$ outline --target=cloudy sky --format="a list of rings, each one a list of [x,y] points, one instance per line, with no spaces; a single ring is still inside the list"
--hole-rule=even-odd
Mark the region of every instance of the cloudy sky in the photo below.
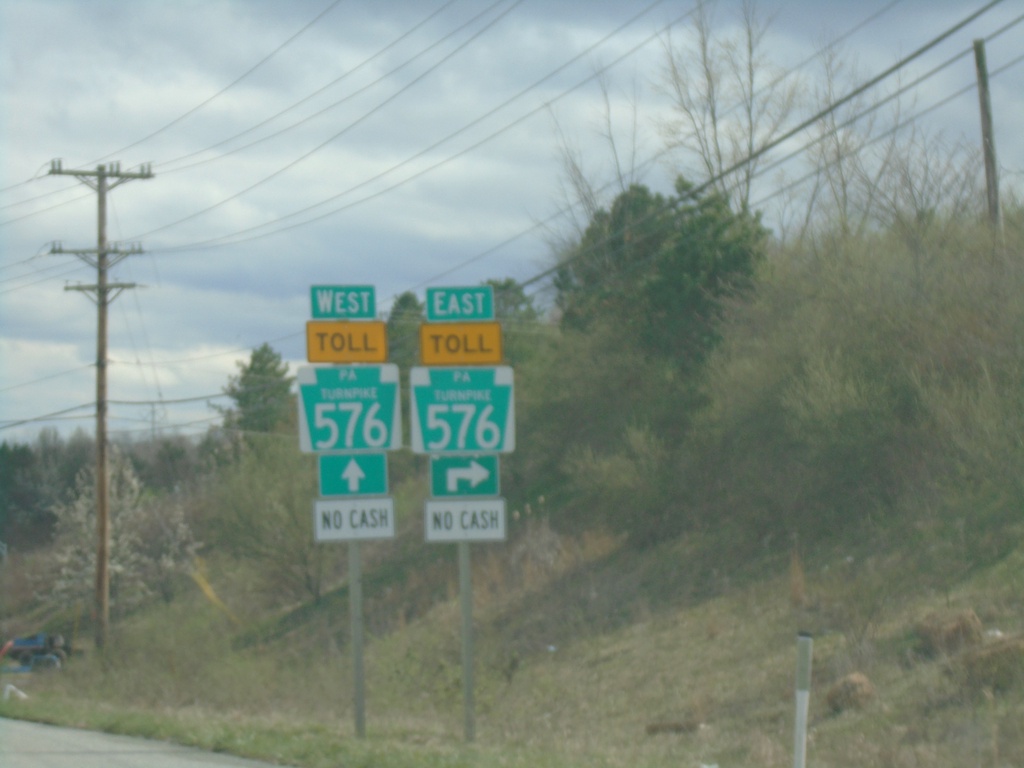
[[[144,248],[112,269],[111,280],[140,286],[120,294],[110,306],[109,389],[111,431],[142,438],[156,431],[199,435],[218,419],[210,407],[252,348],[268,341],[293,367],[303,363],[310,285],[374,285],[381,314],[403,291],[476,284],[493,277],[526,281],[552,265],[552,242],[570,230],[561,155],[570,146],[598,186],[616,177],[604,126],[609,114],[620,163],[650,186],[663,190],[688,161],[663,158],[660,128],[673,114],[658,84],[668,39],[678,49],[693,44],[689,0],[0,0],[0,166],[0,440],[31,441],[43,427],[93,432],[97,314],[88,293],[64,288],[96,283],[96,271],[74,256],[49,253],[55,240],[66,249],[96,248],[97,194],[73,176],[47,174],[56,157],[65,170],[93,170],[116,161],[125,172],[152,163],[153,178],[124,181],[108,197],[108,238]],[[838,91],[879,74],[987,4],[984,0],[764,0],[758,10],[772,21],[764,43],[766,73],[789,76],[804,96],[821,87],[823,66],[815,54],[836,40],[847,75]],[[904,115],[922,113],[917,127],[951,141],[980,142],[971,41],[986,37],[998,151],[1005,185],[1021,185],[1024,162],[1018,127],[1024,123],[1024,73],[1020,0],[1004,0],[862,97],[867,105],[949,61],[905,95]],[[736,33],[740,0],[712,3],[715,31],[723,40]],[[769,222],[775,174],[758,182]],[[795,180],[806,167],[798,154],[779,170]],[[811,138],[799,134],[770,157],[782,157]],[[810,97],[789,120],[794,126],[814,111]]]

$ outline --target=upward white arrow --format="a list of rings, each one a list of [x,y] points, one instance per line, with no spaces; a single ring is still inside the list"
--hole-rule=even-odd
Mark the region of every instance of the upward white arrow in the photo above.
[[[360,483],[366,477],[365,473],[354,458],[351,458],[342,475],[342,479],[347,481],[349,491],[354,493],[358,492]]]
[[[456,492],[460,481],[468,481],[473,488],[489,478],[490,472],[487,468],[480,464],[475,460],[472,459],[468,467],[460,468],[450,468],[447,470],[446,483],[446,490],[450,493]]]

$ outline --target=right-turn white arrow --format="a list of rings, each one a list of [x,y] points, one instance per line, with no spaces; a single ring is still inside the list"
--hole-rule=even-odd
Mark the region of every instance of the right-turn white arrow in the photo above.
[[[446,478],[446,488],[448,492],[453,493],[458,490],[458,485],[460,481],[467,481],[471,488],[475,488],[490,477],[490,471],[475,460],[471,460],[469,466],[460,468],[448,468]]]

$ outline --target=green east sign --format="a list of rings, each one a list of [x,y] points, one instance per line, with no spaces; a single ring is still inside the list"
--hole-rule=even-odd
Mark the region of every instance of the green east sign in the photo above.
[[[429,322],[448,322],[493,320],[495,316],[493,290],[491,286],[428,288],[426,292],[426,317]]]

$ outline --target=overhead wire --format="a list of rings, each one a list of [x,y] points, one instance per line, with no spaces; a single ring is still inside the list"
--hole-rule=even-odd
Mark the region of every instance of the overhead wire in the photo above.
[[[913,83],[900,89],[896,95],[891,95],[877,102],[866,110],[841,125],[846,126],[874,111],[906,91],[941,71],[954,62],[962,58],[965,53],[960,53],[916,79]],[[913,117],[905,119],[885,133],[872,139],[870,143],[874,143],[892,132],[899,130],[918,120],[923,116],[971,90],[973,84],[959,90],[937,103],[917,113]],[[931,48],[939,41],[948,37],[952,32],[948,31],[934,39],[928,44],[899,62],[888,70],[882,75],[887,76],[893,74],[918,56],[922,52]],[[878,76],[833,104],[823,112],[830,113],[842,105],[849,102],[857,94],[864,92],[868,88],[882,80],[884,76]],[[990,73],[993,78],[1024,61],[1024,55],[1021,55]],[[1000,35],[1020,22],[1021,18],[1019,17],[990,35],[986,38],[990,40]],[[972,20],[989,8],[993,7],[998,4],[999,0],[983,8],[978,14],[973,15],[967,19]],[[524,287],[551,271],[547,271],[519,285]],[[967,20],[951,29],[955,31],[961,28]],[[820,112],[815,116],[819,121],[824,115]],[[762,174],[775,165],[762,169]],[[812,145],[808,144],[802,149],[804,151]],[[762,149],[760,155],[768,150]]]
[[[975,89],[977,84],[971,82],[928,107],[918,111],[911,117],[900,121],[868,140],[864,144],[845,152],[840,153],[825,164],[826,168],[831,167],[896,133],[915,123],[928,114],[937,110]],[[793,190],[818,175],[821,169],[817,168],[758,199],[753,205],[759,206],[778,196]],[[990,79],[994,79],[1006,71],[1024,62],[1024,53],[1005,64],[989,72]]]
[[[880,109],[949,67],[974,53],[972,46],[954,55],[893,92],[843,121],[809,142],[757,170],[756,176],[761,176],[779,167],[839,131],[852,125]],[[986,42],[991,42],[1006,32],[1024,22],[1024,13],[984,38]],[[974,87],[973,83],[939,103],[944,104]]]
[[[379,197],[427,174],[475,150],[541,112],[548,110],[554,104],[593,80],[652,41],[667,28],[692,14],[692,10],[683,14],[580,81],[469,146],[383,189],[350,203],[297,223],[281,227],[270,232],[234,240],[241,235],[281,223],[331,203],[389,175],[394,171],[409,164],[479,124],[570,65],[612,37],[663,0],[657,1],[602,39],[504,102],[431,145],[389,168],[341,192],[314,204],[267,222],[204,241],[183,245],[158,248],[154,252],[163,253],[205,249],[248,242],[293,229],[336,214]],[[161,230],[154,230],[132,238],[139,239]]]
[[[654,211],[650,215],[659,215],[670,208],[694,199],[722,182],[734,173],[816,124],[856,98],[890,77],[1005,0],[991,0],[986,5],[965,17],[886,69],[832,102],[784,133],[765,142],[756,150],[700,183],[693,186],[682,196],[666,204],[665,208]],[[531,277],[521,284],[524,288],[547,278],[564,268],[567,264],[584,256],[586,252],[582,250],[557,264]],[[593,247],[606,243],[611,238],[606,238]]]
[[[389,174],[390,169],[325,200],[274,220],[229,234],[186,245],[164,247],[156,250],[163,253],[212,248],[249,242],[313,223],[377,198],[446,164],[472,151],[521,123],[537,112],[549,108],[553,104],[597,77],[601,72],[615,65],[660,34],[690,14],[692,10],[670,22],[658,32],[601,69],[537,108],[486,137],[482,140],[390,186],[352,202],[300,222],[275,229],[271,231],[243,238],[237,236],[265,228],[306,213],[349,194],[358,189]],[[861,92],[869,89],[932,48],[1003,0],[992,0],[989,4],[966,18],[943,34],[864,85]],[[423,155],[447,141],[451,137],[447,137],[399,164],[399,167]],[[805,129],[808,125],[802,125],[780,138],[779,143],[788,139]],[[752,157],[751,161],[776,146],[764,146]],[[723,177],[743,167],[743,161],[727,171]],[[902,0],[895,0],[882,10],[888,10]],[[855,98],[859,91],[848,95],[847,100]],[[820,116],[811,117],[809,124],[813,124]],[[146,237],[151,232],[137,237]],[[878,17],[877,13],[870,18]]]
[[[10,429],[32,423],[36,423],[45,421],[49,421],[86,408],[95,408],[95,402],[91,402],[63,409],[47,414],[40,416],[17,420],[0,421],[0,430]],[[90,415],[87,414],[81,418],[86,418]]]
[[[303,34],[314,26],[344,0],[335,0],[309,22],[227,85],[161,127],[136,141],[87,164],[94,165],[104,160],[132,149],[162,134],[219,98],[255,72]],[[77,187],[69,186],[24,200],[0,206],[0,210],[21,205],[58,194]],[[0,222],[1,227],[63,206],[82,198],[75,198],[23,216]],[[14,185],[0,189],[3,192],[19,188],[48,175],[40,172],[48,166],[44,164],[34,177]]]
[[[36,174],[28,179],[0,188],[0,193],[5,193],[20,188],[40,179],[41,178],[46,175],[41,172],[48,167],[49,163],[45,163],[37,170]]]
[[[0,210],[4,210],[21,206],[57,195],[64,192],[80,189],[79,185],[72,185],[56,190],[52,190],[38,195],[14,202],[0,205]],[[1,226],[30,217],[41,211],[39,211],[16,218],[0,222]],[[58,205],[64,205],[82,198],[82,195],[61,203]],[[44,178],[50,174],[43,174],[31,180],[34,181]],[[43,211],[48,210],[59,206],[52,206],[51,208],[43,209]]]
[[[884,6],[837,36],[791,67],[774,77],[767,85],[759,89],[759,93],[770,92],[784,81],[852,36],[906,0],[892,0]],[[540,221],[481,252],[441,272],[423,280],[412,286],[409,290],[415,290],[445,277],[498,251],[543,227],[550,225],[569,212],[571,206],[563,206]],[[670,150],[661,150],[639,164],[638,171],[642,176],[646,170],[662,160]],[[595,191],[603,192],[616,184],[613,180],[602,185]],[[740,107],[738,102],[723,111],[722,116],[726,116]]]
[[[505,1],[496,0],[492,4],[444,35],[374,80],[314,113],[277,131],[213,157],[175,168],[163,168],[163,173],[173,173],[222,159],[284,134],[311,121],[373,87],[456,35]],[[449,0],[425,18],[352,68],[346,71],[323,86],[282,110],[243,131],[203,149],[166,161],[155,163],[159,167],[181,162],[213,150],[250,133],[272,122],[348,78],[387,52],[427,23],[457,0]]]
[[[967,23],[1001,2],[1001,0],[995,0],[984,7],[980,10],[930,42],[909,56],[902,59],[883,73],[833,104],[827,109],[820,112],[810,121],[806,121],[791,132],[800,130],[807,127],[810,123],[821,119],[825,114],[830,113],[843,104],[847,103],[856,95],[863,92],[886,77],[896,72],[915,58],[961,28]],[[990,76],[994,77],[1019,63],[1024,57],[1020,57],[992,72]],[[551,270],[547,270],[520,284],[525,287],[538,281],[551,272]],[[970,85],[949,97],[941,103],[946,102],[970,89]],[[760,155],[782,142],[775,142],[772,146],[760,148],[757,154]],[[941,65],[929,74],[933,74],[946,65]],[[934,105],[924,112],[937,108],[940,105]],[[925,112],[915,115],[914,120],[918,119]],[[918,78],[914,85],[919,84],[923,78]],[[297,334],[293,334],[285,338],[292,338]],[[707,183],[703,188],[707,188],[711,183]],[[1001,34],[1005,29],[994,34]],[[1017,23],[1019,19],[1009,25]],[[877,105],[872,108],[877,109]],[[959,54],[957,58],[963,55]]]
[[[338,101],[301,120],[273,133],[219,155],[179,167],[162,169],[161,174],[173,173],[222,159],[279,136],[312,120],[374,86],[449,39],[505,1],[496,0],[492,4],[380,77]],[[207,147],[173,159],[155,163],[158,168],[183,161],[203,154],[250,133],[314,98],[377,59],[428,22],[457,0],[448,0],[425,18],[352,68],[330,82],[282,110],[241,132]],[[38,210],[0,222],[0,227],[30,218],[91,196],[87,193]],[[185,114],[176,119],[147,138],[152,138],[183,119],[228,90],[246,75],[236,81]],[[49,192],[21,201],[0,206],[0,210],[25,204],[77,188],[73,186]],[[147,139],[141,139],[125,149],[131,148],[142,143]],[[254,72],[257,63],[248,73]]]
[[[142,239],[181,224],[218,209],[224,205],[260,187],[284,173],[323,149],[416,85],[489,30],[525,0],[514,0],[511,4],[481,28],[473,33],[469,38],[373,108],[345,126],[344,128],[316,146],[267,176],[228,197],[178,220],[139,235],[132,239]]]
[[[34,386],[43,382],[86,370],[95,366],[92,365],[84,365],[45,376],[29,381],[24,382],[6,387],[0,389],[0,393],[3,393],[30,386]]]
[[[92,196],[91,193],[85,193],[80,195],[46,207],[12,218],[0,221],[0,227],[5,226],[34,217],[41,214],[66,206]],[[58,194],[75,188],[73,187],[66,187],[56,191],[52,194]],[[49,196],[49,194],[39,196],[37,199]]]
[[[309,22],[227,85],[198,104],[161,127],[140,139],[113,152],[109,153],[94,161],[90,165],[123,153],[140,145],[150,140],[172,128],[225,94],[247,78],[314,26],[345,0],[334,0],[329,5]]]
[[[455,0],[449,0],[432,13],[425,19],[371,56],[361,62],[355,67],[316,91],[283,110],[238,134],[228,139],[224,140],[204,149],[167,161],[162,161],[156,165],[170,164],[199,155],[216,148],[228,142],[245,135],[277,118],[314,97],[328,88],[352,74],[366,64],[375,59],[399,42],[439,13]],[[888,4],[849,29],[842,35],[832,40],[825,48],[815,52],[793,67],[775,78],[767,87],[769,89],[773,88],[796,70],[801,68],[811,61],[818,57],[826,50],[830,50],[855,33],[886,13],[905,0],[892,0]],[[261,138],[256,141],[239,148],[234,149],[227,153],[183,167],[164,170],[164,173],[173,172],[193,167],[199,164],[223,158],[231,154],[248,148],[267,139],[276,137],[284,132],[301,124],[305,121],[321,114],[327,110],[322,110],[305,119],[282,130]],[[400,165],[410,162],[435,148],[440,144],[445,142],[453,138],[505,106],[511,101],[515,100],[520,94],[488,113],[456,133],[450,134],[436,144],[420,153],[403,161]],[[658,0],[622,25],[610,35],[597,42],[600,44],[630,24],[641,16],[646,14],[655,6],[660,4],[661,0]],[[0,222],[0,226],[27,218],[67,204],[74,201],[70,200],[39,211],[33,212],[24,216],[2,222]],[[529,88],[533,88],[563,69],[571,63],[579,59],[583,55],[593,49],[596,45],[590,47],[585,51],[564,64],[552,73],[540,81],[534,83]],[[396,71],[400,68],[437,44],[437,43],[426,49],[385,75],[383,77]],[[289,214],[289,216],[300,215],[304,212],[315,206]],[[158,133],[184,118],[185,114],[175,121],[173,121],[162,129]],[[55,193],[48,193],[43,195],[38,196],[32,200],[39,199]],[[341,103],[350,97],[346,97],[342,102],[336,102],[328,107],[328,109]],[[317,206],[338,198],[334,197],[317,204]],[[218,95],[223,93],[231,87],[230,85],[221,90]],[[369,183],[381,177],[379,175],[365,182]],[[347,194],[360,187],[356,187],[350,190],[346,190],[343,194]],[[130,146],[131,147],[141,144],[145,139],[143,139]],[[394,167],[385,173],[387,174],[396,169]],[[447,38],[454,33],[449,33],[442,40]],[[0,211],[4,208],[9,206],[0,206]],[[82,199],[82,196],[73,199],[75,200]],[[19,205],[23,203],[13,203],[12,205]],[[65,190],[75,188],[69,186]],[[260,65],[257,65],[252,68],[254,69]],[[191,111],[196,111],[197,107]],[[373,83],[379,82],[379,78],[378,80]]]
[[[28,287],[53,280],[55,277],[68,276],[87,268],[84,264],[79,263],[71,267],[67,267],[67,265],[56,265],[38,270],[34,272],[30,275],[26,275],[0,280],[0,283],[7,283],[25,279],[32,276],[38,275],[51,270],[61,270],[58,274],[41,277],[26,282],[22,282],[14,286],[0,290],[0,296],[18,291]]]
[[[506,8],[506,13],[512,9],[512,7],[516,7],[514,6],[519,4],[517,3],[515,4],[513,4],[513,6],[507,9]],[[658,0],[658,2],[656,2],[651,6],[648,7],[653,7],[653,6],[658,4],[663,1],[662,0]],[[140,143],[145,139],[136,142],[136,145]],[[172,124],[167,124],[169,125],[164,128],[169,127],[173,124],[172,122]],[[152,134],[150,137],[146,137],[148,138],[152,137]],[[135,145],[131,145],[131,146],[135,146]],[[646,12],[646,11],[647,10],[643,11]],[[643,14],[638,14],[641,15]]]
[[[849,30],[843,35],[829,43],[815,54],[807,58],[797,66],[800,67],[834,47],[838,42],[846,38],[855,31],[861,28],[871,21],[877,18],[883,13],[898,4],[902,0],[895,0],[882,9],[859,23]],[[533,226],[528,230],[512,237],[485,252],[474,257],[460,265],[448,270],[444,274],[453,271],[459,267],[480,259],[511,241],[518,239],[527,233],[535,230],[539,227],[556,219],[559,214],[556,211],[556,214]],[[625,25],[621,25],[615,32],[621,30]],[[627,24],[634,20],[638,17],[633,17]],[[779,78],[771,85],[776,84]]]
[[[752,203],[751,208],[755,210],[777,196],[787,193],[819,175],[823,169],[832,167],[851,157],[859,154],[869,147],[915,124],[923,117],[952,102],[975,88],[975,84],[971,82],[927,107],[916,112],[910,116],[901,118],[893,125],[863,142],[831,158],[821,166],[816,167],[804,175],[771,192]],[[630,225],[635,226],[670,210],[675,205],[675,201],[670,201],[649,214],[631,221]],[[991,80],[1007,70],[1024,62],[1024,53],[989,73]],[[626,266],[618,275],[634,273],[650,263],[654,257],[653,253],[649,258],[638,260]],[[623,230],[617,230],[586,249],[582,249],[583,255],[610,242],[612,238],[623,235]],[[757,170],[756,176],[760,176],[769,172],[767,168]],[[863,113],[847,122],[854,122],[865,114]],[[519,284],[525,287],[532,281],[528,281]],[[555,266],[556,270],[567,262]],[[546,270],[543,275],[553,270]]]

